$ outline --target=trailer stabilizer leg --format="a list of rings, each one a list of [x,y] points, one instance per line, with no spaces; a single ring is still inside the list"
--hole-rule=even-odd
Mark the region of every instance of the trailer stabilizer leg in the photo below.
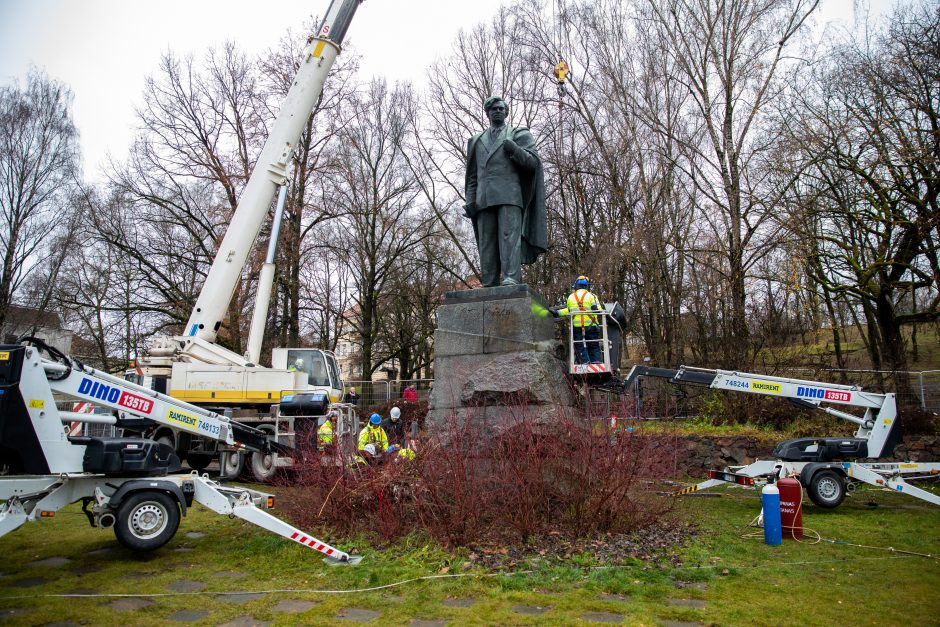
[[[725,483],[724,481],[718,480],[708,480],[692,486],[691,486],[672,492],[670,496],[676,497],[688,494],[700,490],[704,490]]]
[[[354,557],[321,541],[314,537],[304,533],[298,529],[264,511],[257,508],[251,503],[236,503],[232,513],[236,516],[283,537],[324,554],[326,562],[335,565],[341,564],[354,565],[361,561],[361,557]]]
[[[843,467],[849,477],[876,487],[887,488],[896,492],[905,493],[933,504],[940,505],[940,496],[922,489],[907,482],[898,473],[888,472],[880,473],[861,464],[845,463]],[[920,464],[925,467],[932,467],[934,464]],[[909,463],[900,466],[916,466]]]
[[[325,556],[325,561],[332,565],[355,565],[361,561],[361,556],[352,556],[327,544],[281,520],[256,506],[256,502],[266,502],[269,495],[254,490],[221,485],[207,477],[193,475],[192,479],[195,486],[194,499],[217,513],[235,516],[285,538],[298,543],[321,553]]]

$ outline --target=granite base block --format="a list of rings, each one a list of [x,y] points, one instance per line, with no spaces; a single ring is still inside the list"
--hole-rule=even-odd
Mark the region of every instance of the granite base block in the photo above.
[[[500,404],[511,405],[571,405],[573,401],[572,392],[564,373],[564,363],[549,353],[537,351],[437,357],[435,366],[436,376],[429,405],[433,409],[440,409]]]

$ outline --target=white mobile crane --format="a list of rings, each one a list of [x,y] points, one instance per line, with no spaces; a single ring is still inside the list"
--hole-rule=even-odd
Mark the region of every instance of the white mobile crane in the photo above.
[[[297,398],[296,392],[323,393],[332,404],[341,401],[343,385],[334,354],[319,349],[275,348],[270,369],[258,365],[274,274],[274,257],[287,188],[289,164],[305,125],[322,92],[324,81],[340,50],[341,43],[361,0],[331,0],[323,21],[306,48],[293,81],[233,215],[182,336],[155,336],[140,363],[140,375],[129,372],[129,379],[142,383],[148,378],[155,390],[184,401],[218,409],[248,410],[237,415],[242,422],[251,422],[272,437],[279,438],[277,407],[283,397]],[[280,191],[266,261],[261,270],[246,355],[239,355],[214,343],[246,263],[279,187]],[[166,425],[151,425],[142,432],[174,446],[193,468],[204,469],[218,452],[214,441],[188,435]],[[258,480],[268,480],[279,464],[289,465],[290,459],[256,450],[247,462]],[[245,462],[243,454],[223,449],[222,468],[228,476],[237,475]],[[292,422],[285,430],[291,435],[294,431]]]
[[[0,345],[0,465],[5,471],[0,481],[0,537],[27,523],[54,517],[56,511],[79,500],[92,527],[113,528],[118,541],[132,550],[149,551],[163,546],[175,535],[181,518],[195,501],[218,513],[238,517],[319,552],[333,563],[355,563],[359,560],[270,515],[258,506],[273,507],[273,496],[253,490],[222,485],[196,473],[179,475],[180,461],[171,447],[147,439],[70,437],[63,423],[90,421],[121,425],[124,420],[147,419],[238,448],[267,452],[272,446],[265,433],[222,416],[85,366],[35,338],[27,338],[18,345]],[[60,411],[56,405],[56,396],[94,403],[115,410],[115,417]]]
[[[940,463],[906,462],[861,462],[890,456],[902,436],[894,394],[869,392],[857,386],[683,366],[678,369],[635,366],[624,381],[624,388],[629,387],[638,377],[649,376],[669,379],[675,383],[706,386],[715,389],[784,398],[802,408],[819,410],[859,425],[853,438],[805,438],[789,440],[778,444],[773,453],[775,460],[759,460],[744,466],[731,466],[721,471],[709,471],[709,480],[676,492],[676,496],[728,483],[743,485],[760,485],[784,476],[794,476],[806,489],[810,498],[817,506],[833,508],[841,504],[850,488],[860,483],[904,493],[940,506],[940,496],[911,484],[910,480],[940,476]],[[862,417],[829,405],[865,408]]]

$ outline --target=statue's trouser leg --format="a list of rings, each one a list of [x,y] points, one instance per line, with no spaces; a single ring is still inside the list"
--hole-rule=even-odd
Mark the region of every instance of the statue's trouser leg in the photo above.
[[[485,288],[499,285],[500,258],[499,225],[499,207],[492,207],[479,212],[476,217],[476,227],[477,243],[480,256],[480,267],[482,284]]]
[[[499,252],[503,279],[511,279],[517,283],[522,283],[521,270],[521,246],[522,224],[522,208],[512,205],[501,205],[499,209]]]

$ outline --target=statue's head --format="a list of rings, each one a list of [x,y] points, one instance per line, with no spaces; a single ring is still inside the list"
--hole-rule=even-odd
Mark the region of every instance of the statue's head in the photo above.
[[[483,107],[491,124],[496,125],[502,125],[505,121],[508,114],[508,106],[501,96],[492,96],[484,100]]]

